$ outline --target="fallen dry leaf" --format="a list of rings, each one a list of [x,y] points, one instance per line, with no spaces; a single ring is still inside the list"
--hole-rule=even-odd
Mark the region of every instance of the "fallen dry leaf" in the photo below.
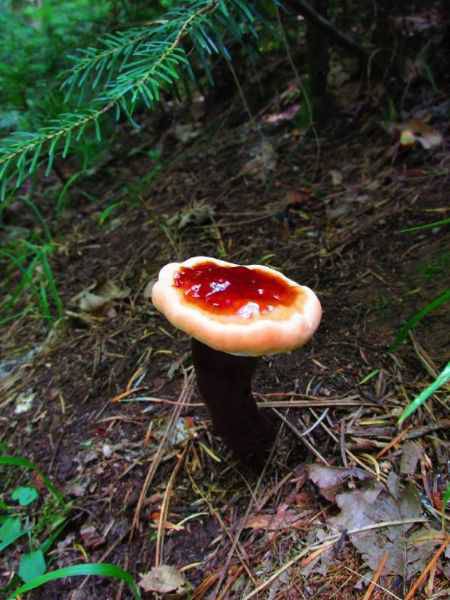
[[[331,177],[333,186],[336,187],[342,185],[343,181],[343,175],[340,171],[333,169],[329,171],[330,177]]]
[[[200,135],[200,130],[192,124],[188,123],[189,124],[179,124],[174,126],[173,132],[176,139],[180,142],[184,144],[188,143]]]
[[[121,289],[112,281],[108,281],[97,287],[96,285],[91,286],[77,295],[74,299],[78,304],[79,309],[84,313],[97,313],[105,310],[110,307],[111,303],[115,300],[120,300],[126,298],[130,293],[129,288]]]
[[[168,565],[160,565],[162,566],[152,568],[147,574],[142,575],[139,584],[146,592],[152,592],[164,594],[171,593],[184,594],[188,592],[190,586],[184,575],[175,567]]]
[[[94,526],[84,526],[80,531],[80,533],[84,546],[89,549],[94,549],[104,544],[105,540],[104,536],[100,535]]]
[[[406,122],[394,124],[393,130],[400,132],[400,145],[405,147],[409,146],[413,146],[418,142],[424,149],[429,150],[442,144],[443,138],[439,131],[433,128],[423,121],[416,119],[412,119]]]
[[[280,122],[292,120],[300,109],[300,104],[297,103],[292,105],[285,110],[279,113],[274,113],[264,116],[262,120],[263,122],[271,124],[276,124]]]
[[[336,494],[341,491],[346,481],[352,478],[360,480],[365,480],[370,477],[367,472],[362,469],[356,467],[352,468],[344,468],[330,467],[316,463],[317,464],[308,465],[307,469],[308,477],[313,483],[319,487],[322,496],[332,503],[336,500]]]
[[[276,514],[267,514],[261,513],[250,516],[245,523],[245,528],[254,529],[265,529],[269,531],[274,531],[291,527],[298,527],[303,521],[303,517],[297,512],[291,509],[289,509],[287,504],[281,504],[278,508]]]
[[[402,448],[402,454],[400,462],[400,473],[403,475],[411,475],[415,474],[418,464],[424,453],[422,446],[418,443],[411,440],[405,442]]]
[[[253,157],[245,163],[240,172],[241,175],[249,175],[255,177],[256,179],[264,181],[269,171],[275,170],[277,162],[277,155],[274,146],[269,141],[265,140],[257,144],[250,150],[250,153]]]
[[[415,486],[409,483],[401,492],[394,491],[399,488],[398,480],[393,474],[389,487],[390,491],[378,483],[371,484],[362,489],[342,493],[336,496],[336,501],[341,511],[339,515],[329,520],[330,524],[341,530],[357,529],[386,522],[417,518],[422,516],[421,504]],[[399,575],[408,580],[424,568],[438,543],[432,531],[426,540],[419,543],[417,537],[410,533],[413,523],[399,526],[391,526],[351,535],[349,540],[360,553],[371,569],[376,569],[387,550],[388,556],[383,573]]]

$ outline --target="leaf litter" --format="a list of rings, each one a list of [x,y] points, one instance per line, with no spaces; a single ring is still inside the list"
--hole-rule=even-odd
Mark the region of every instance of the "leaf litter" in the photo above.
[[[367,566],[375,572],[386,552],[388,556],[382,574],[400,575],[405,580],[409,580],[423,569],[442,540],[442,534],[437,530],[425,527],[413,532],[414,522],[421,519],[423,512],[419,495],[414,484],[410,482],[403,486],[395,473],[391,472],[385,485],[375,481],[365,483],[356,489],[335,493],[337,488],[342,486],[345,480],[351,478],[367,480],[367,473],[359,469],[335,469],[318,465],[313,465],[308,468],[310,478],[320,489],[321,494],[330,501],[335,501],[340,511],[338,515],[327,520],[330,531],[337,530],[346,536],[347,532],[374,527],[366,531],[347,535],[349,540],[361,555]],[[388,524],[377,530],[378,524]],[[323,531],[318,538],[324,537]],[[402,524],[405,520],[411,522]]]

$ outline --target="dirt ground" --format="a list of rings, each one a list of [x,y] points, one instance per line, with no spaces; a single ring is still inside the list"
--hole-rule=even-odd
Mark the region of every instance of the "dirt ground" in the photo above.
[[[371,480],[383,481],[393,471],[401,484],[413,484],[421,499],[423,516],[430,527],[442,528],[434,510],[448,479],[450,441],[445,389],[438,393],[399,430],[396,421],[404,406],[429,384],[450,358],[450,317],[447,304],[425,319],[395,352],[387,352],[401,323],[450,285],[450,232],[448,226],[410,233],[401,230],[448,217],[450,160],[448,130],[442,146],[432,152],[419,148],[397,152],[394,139],[378,126],[349,128],[349,132],[306,137],[293,128],[257,131],[247,124],[231,127],[224,116],[214,119],[207,134],[184,144],[168,133],[162,148],[163,171],[150,181],[149,173],[159,164],[144,151],[112,162],[72,191],[72,203],[64,214],[52,264],[68,314],[49,335],[37,317],[15,321],[2,331],[2,358],[20,356],[41,345],[34,359],[24,363],[2,382],[0,439],[12,453],[25,456],[37,463],[73,504],[69,524],[50,553],[52,569],[82,562],[109,562],[129,570],[137,579],[156,565],[171,565],[185,573],[195,599],[244,599],[265,582],[269,583],[252,597],[261,599],[362,598],[374,570],[344,532],[326,563],[313,563],[317,543],[330,534],[330,519],[340,513],[335,500],[314,483],[306,466],[316,463],[348,468],[359,466]],[[244,264],[267,263],[318,292],[324,311],[322,323],[312,342],[298,352],[262,358],[253,389],[279,431],[272,455],[262,474],[238,464],[212,431],[192,375],[189,338],[173,329],[145,298],[144,289],[165,263],[197,255],[213,256]],[[130,590],[107,578],[68,578],[31,593],[31,599],[131,599]],[[379,576],[371,598],[404,598],[428,561],[408,577],[394,572]],[[111,281],[125,294],[97,313],[80,309],[78,294]],[[415,598],[447,598],[450,594],[443,557],[437,559]],[[401,468],[404,447],[412,439],[420,449],[420,459],[412,471]],[[33,392],[32,406],[21,415],[15,411],[19,397]],[[263,143],[270,157],[268,170],[249,162],[260,154]],[[101,212],[114,201],[122,202],[102,226],[98,223]],[[6,572],[14,569],[18,554],[9,556]],[[350,491],[360,484],[353,478],[343,487]]]

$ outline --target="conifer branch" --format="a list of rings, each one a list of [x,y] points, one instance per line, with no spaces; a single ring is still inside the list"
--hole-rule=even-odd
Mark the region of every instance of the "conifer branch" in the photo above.
[[[131,119],[140,98],[149,108],[159,101],[161,88],[172,88],[179,78],[193,73],[188,56],[181,43],[188,37],[203,66],[208,70],[207,57],[215,53],[221,53],[228,59],[228,55],[223,38],[226,33],[235,38],[241,37],[245,26],[252,31],[255,14],[248,4],[240,0],[193,0],[189,3],[168,12],[165,18],[154,23],[147,29],[136,29],[120,34],[105,36],[101,41],[99,50],[89,49],[77,59],[63,86],[68,87],[69,97],[76,86],[85,87],[91,75],[96,73],[89,89],[94,89],[101,79],[104,72],[108,72],[108,78],[104,85],[104,91],[92,99],[89,105],[75,112],[62,114],[50,124],[33,133],[17,132],[0,141],[0,174],[1,200],[5,197],[7,186],[13,183],[18,187],[45,162],[44,150],[47,156],[47,175],[51,170],[56,154],[61,152],[63,159],[67,156],[74,141],[80,139],[88,128],[94,127],[97,138],[101,139],[100,119],[115,108],[117,118],[122,112]]]

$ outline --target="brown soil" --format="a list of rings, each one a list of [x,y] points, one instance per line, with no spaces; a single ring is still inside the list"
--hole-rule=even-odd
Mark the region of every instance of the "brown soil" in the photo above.
[[[106,561],[127,568],[137,579],[158,562],[183,568],[197,598],[243,598],[293,557],[337,509],[309,482],[300,485],[303,464],[326,459],[331,465],[344,466],[340,431],[347,446],[367,467],[398,470],[401,441],[378,460],[376,455],[397,433],[396,420],[401,410],[449,361],[450,316],[445,306],[424,320],[396,353],[387,351],[400,324],[449,285],[449,227],[408,234],[401,229],[447,217],[450,155],[447,148],[428,153],[419,149],[392,157],[393,140],[376,128],[344,138],[303,139],[288,129],[267,139],[277,147],[277,167],[263,179],[241,172],[259,138],[245,126],[229,128],[226,121],[199,141],[184,146],[168,136],[163,155],[169,165],[150,186],[144,179],[154,165],[145,154],[110,164],[80,187],[97,200],[91,204],[75,191],[57,238],[61,241],[52,263],[68,315],[48,337],[38,318],[18,320],[3,331],[3,356],[19,355],[45,340],[45,348],[32,363],[21,365],[15,385],[2,398],[1,439],[12,453],[33,459],[73,503],[71,522],[52,552],[51,568],[84,562]],[[209,429],[208,416],[192,383],[189,339],[169,326],[144,297],[143,290],[164,263],[193,255],[210,255],[245,264],[263,262],[279,267],[286,275],[316,290],[324,306],[323,323],[311,344],[296,353],[263,358],[253,386],[262,399],[304,400],[305,408],[277,408],[284,419],[301,431],[312,425],[325,406],[330,406],[325,428],[317,425],[308,439],[319,455],[315,455],[271,408],[264,409],[280,428],[272,459],[261,478],[236,462]],[[352,545],[344,540],[336,547],[329,573],[304,575],[297,564],[256,598],[362,598],[363,592],[355,586],[366,569]],[[445,487],[450,439],[442,391],[409,421],[428,458],[410,478],[430,505],[429,490]],[[42,587],[29,597],[51,599],[73,598],[131,598],[129,591],[112,580],[71,578]],[[114,301],[105,314],[82,315],[72,298],[91,285],[107,281],[132,291],[126,299]],[[240,529],[245,512],[275,514],[284,503],[301,515],[303,526],[270,532],[265,529]],[[161,438],[177,407],[180,397],[195,405],[182,407],[180,417],[191,417],[191,437],[161,446]],[[204,221],[181,228],[171,218],[203,203],[211,209]],[[387,575],[378,582],[400,598],[412,583]],[[32,408],[21,416],[14,413],[18,393],[35,392]],[[98,225],[99,214],[116,196],[124,202],[103,226]],[[166,527],[157,528],[164,495],[169,502]],[[434,592],[448,588],[439,566],[435,573]],[[152,463],[158,466],[147,491],[143,486]],[[94,541],[81,533],[88,525],[95,529]],[[17,554],[9,557],[6,571],[16,568]],[[118,403],[112,399],[137,386]],[[420,429],[431,423],[437,426],[431,431]],[[376,599],[390,597],[378,589]],[[333,170],[342,180],[333,183]]]

